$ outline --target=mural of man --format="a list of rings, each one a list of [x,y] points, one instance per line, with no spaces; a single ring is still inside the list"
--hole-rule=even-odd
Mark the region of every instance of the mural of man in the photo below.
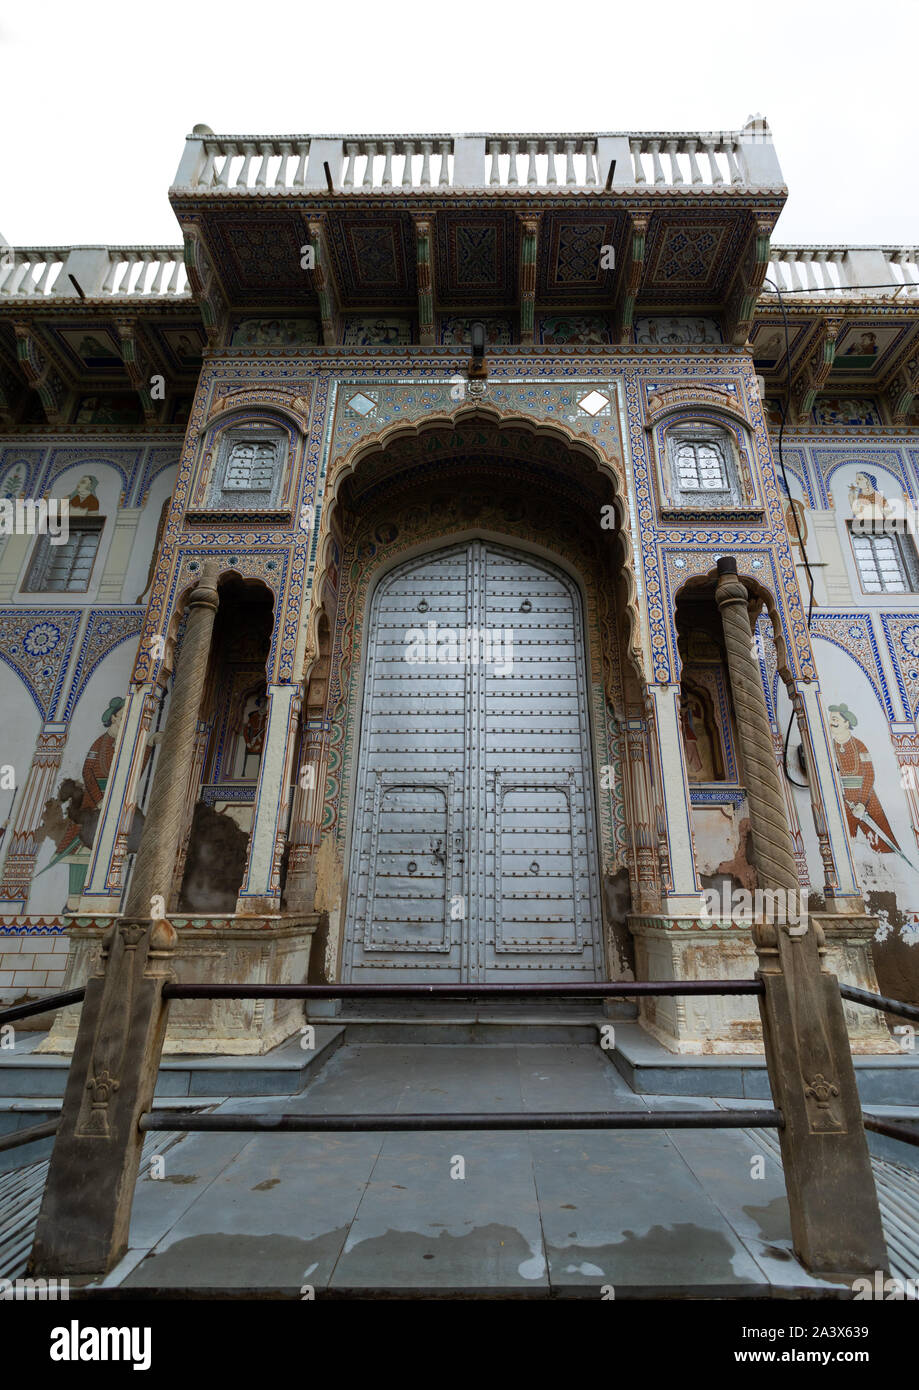
[[[85,475],[79,479],[74,491],[69,500],[71,509],[88,512],[99,512],[99,501],[96,495],[96,489],[98,485],[98,478],[93,475]]]
[[[860,471],[848,489],[848,497],[853,517],[860,521],[881,521],[893,510],[890,503],[878,486],[876,476]]]
[[[844,704],[829,706],[829,726],[838,768],[842,779],[849,833],[854,839],[860,830],[873,850],[879,853],[902,853],[874,789],[875,773],[871,757],[864,743],[852,734],[858,722],[856,715]]]

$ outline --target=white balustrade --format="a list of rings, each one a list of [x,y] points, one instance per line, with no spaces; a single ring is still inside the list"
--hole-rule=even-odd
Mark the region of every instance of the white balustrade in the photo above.
[[[0,298],[79,297],[80,290],[85,298],[189,295],[182,247],[116,248],[15,248],[0,245]]]
[[[52,290],[62,270],[69,252],[67,248],[15,248],[0,244],[0,296],[37,297],[48,295]]]
[[[744,131],[694,134],[662,133],[658,135],[632,135],[628,137],[635,185],[644,187],[695,188],[746,187],[754,182],[749,176],[742,148]]]
[[[866,297],[912,297],[919,294],[919,248],[908,246],[811,246],[793,247],[771,246],[764,296],[775,295],[774,286],[784,295],[819,295],[823,297],[834,293],[849,300],[859,293]]]
[[[614,188],[621,189],[715,189],[780,188],[783,181],[765,121],[750,121],[739,131],[706,132],[434,135],[232,137],[201,134],[189,137],[174,187],[222,193],[264,192],[269,194],[326,188],[325,164],[333,188],[355,194],[470,188],[544,190],[591,189],[605,186],[610,165],[615,160]]]

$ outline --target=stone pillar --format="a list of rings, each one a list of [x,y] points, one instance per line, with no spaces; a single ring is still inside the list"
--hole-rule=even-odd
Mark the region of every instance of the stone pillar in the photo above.
[[[772,736],[759,667],[753,656],[753,633],[750,620],[748,591],[737,575],[736,560],[723,556],[718,562],[716,598],[722,617],[729,674],[737,725],[738,741],[743,752],[744,779],[749,806],[754,858],[761,887],[775,887],[797,892],[799,884],[796,860],[785,807],[785,799],[776,762]]]
[[[656,742],[655,775],[664,807],[671,878],[664,896],[664,911],[671,916],[698,915],[701,886],[696,874],[691,821],[690,794],[680,720],[680,685],[652,686],[649,692],[654,712],[652,750]]]
[[[239,894],[236,912],[246,916],[280,912],[279,868],[285,840],[290,791],[291,765],[295,750],[297,723],[299,712],[299,687],[292,685],[269,686],[269,706],[249,843],[247,869]]]
[[[316,886],[316,852],[319,846],[324,799],[330,725],[328,720],[310,720],[304,730],[300,765],[292,810],[286,896],[288,908],[292,911],[313,911]]]
[[[31,1254],[30,1271],[37,1275],[105,1275],[126,1251],[132,1204],[144,1138],[138,1122],[152,1107],[166,1027],[168,1006],[161,993],[171,974],[178,934],[166,920],[114,922],[103,938],[101,968],[88,983]]]
[[[184,816],[187,771],[193,759],[198,726],[198,717],[207,670],[213,626],[219,600],[216,586],[218,562],[209,559],[191,596],[185,634],[174,674],[168,714],[147,809],[144,831],[138,851],[125,906],[125,917],[149,917],[151,896],[161,894],[164,898],[169,894]]]
[[[802,913],[787,913],[787,903],[768,919],[758,912],[753,932],[764,993],[759,1000],[770,1086],[784,1122],[779,1130],[795,1253],[812,1274],[847,1279],[886,1269],[887,1256],[838,980],[823,968],[826,943],[822,927]],[[716,596],[722,617],[739,742],[744,752],[744,770],[759,888],[799,893],[797,870],[758,664],[754,661],[748,591],[737,575],[736,559],[720,558]]]

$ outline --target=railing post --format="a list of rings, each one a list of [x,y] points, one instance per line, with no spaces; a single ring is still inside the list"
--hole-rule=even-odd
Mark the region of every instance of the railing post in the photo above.
[[[760,1003],[766,1061],[774,1102],[785,1118],[780,1137],[795,1253],[808,1270],[817,1275],[849,1279],[886,1268],[887,1256],[843,1008],[836,977],[824,970],[825,940],[822,929],[800,910],[800,888],[759,670],[754,658],[748,594],[732,557],[718,560],[717,602],[722,616],[731,689],[744,761],[754,856],[760,890],[780,890],[771,896],[772,910],[754,924],[753,934],[764,991]]]
[[[131,1210],[143,1144],[139,1116],[151,1109],[166,1028],[168,1005],[163,998],[163,986],[171,976],[171,958],[178,940],[174,928],[165,920],[122,919],[111,926],[103,939],[101,971],[88,982],[57,1135],[51,1157],[30,1262],[30,1272],[37,1275],[103,1276],[126,1252]]]

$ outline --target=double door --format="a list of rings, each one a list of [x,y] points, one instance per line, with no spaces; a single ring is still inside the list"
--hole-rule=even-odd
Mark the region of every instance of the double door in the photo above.
[[[380,581],[371,604],[348,889],[344,978],[357,982],[481,982],[592,979],[602,976],[593,795],[581,606],[577,587],[560,570],[528,554],[477,539],[406,563]]]

